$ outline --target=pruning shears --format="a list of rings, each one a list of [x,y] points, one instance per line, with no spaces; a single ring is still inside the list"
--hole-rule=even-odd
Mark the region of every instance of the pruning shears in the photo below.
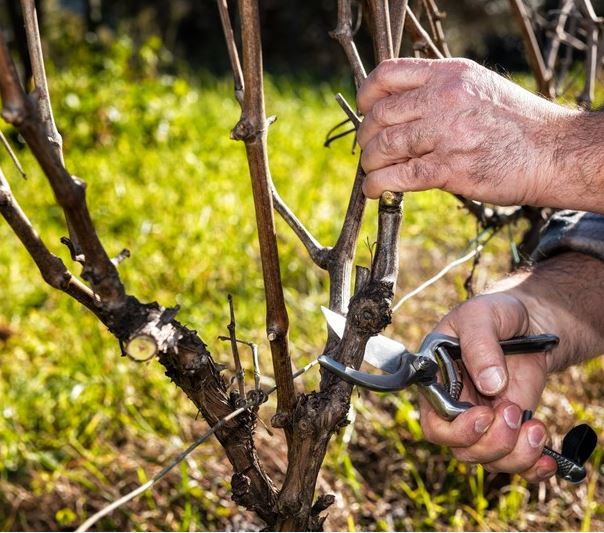
[[[371,337],[367,343],[363,361],[381,370],[384,374],[371,374],[348,367],[323,354],[318,359],[320,365],[350,383],[378,392],[395,392],[415,384],[441,418],[451,421],[474,405],[468,402],[459,400],[463,385],[459,367],[461,352],[459,339],[438,333],[431,333],[424,339],[417,353],[410,351],[401,343],[382,335]],[[580,483],[586,476],[585,463],[596,447],[597,437],[590,425],[582,424],[571,429],[564,439],[561,454],[545,446],[543,452],[556,460],[558,476],[573,483]],[[499,341],[505,355],[535,353],[549,351],[559,343],[559,338],[552,334],[525,336]],[[326,308],[321,307],[330,328],[341,338],[346,324],[346,318]],[[530,419],[533,412],[526,410],[523,415],[523,421]]]

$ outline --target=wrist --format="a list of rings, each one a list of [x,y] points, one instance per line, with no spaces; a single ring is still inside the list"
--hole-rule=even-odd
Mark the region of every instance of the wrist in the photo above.
[[[557,106],[557,112],[550,117],[545,126],[549,139],[543,143],[544,148],[539,169],[540,178],[537,205],[570,209],[576,209],[604,213],[604,114],[600,113],[573,110]],[[544,136],[544,131],[537,133],[536,142],[540,144],[539,135]]]
[[[529,334],[552,333],[560,336],[560,344],[546,355],[547,373],[559,371],[604,352],[604,319],[600,310],[600,304],[604,296],[604,263],[586,255],[572,252],[559,255],[536,265],[531,271],[518,273],[495,284],[488,292],[505,292],[519,300],[526,309],[529,317]]]

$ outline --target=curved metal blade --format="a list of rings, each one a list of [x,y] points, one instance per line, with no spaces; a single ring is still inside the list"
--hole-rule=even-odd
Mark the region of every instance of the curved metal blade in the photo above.
[[[318,359],[321,366],[327,369],[349,383],[363,387],[378,392],[389,392],[401,390],[406,387],[411,366],[407,365],[395,373],[378,375],[361,372],[340,363],[325,355],[321,355]]]
[[[388,373],[394,373],[401,367],[402,357],[406,355],[416,355],[407,350],[403,344],[382,335],[377,335],[369,339],[366,346],[364,357],[365,362]],[[341,338],[345,328],[346,318],[322,306],[321,309],[325,317],[328,324],[335,333]]]

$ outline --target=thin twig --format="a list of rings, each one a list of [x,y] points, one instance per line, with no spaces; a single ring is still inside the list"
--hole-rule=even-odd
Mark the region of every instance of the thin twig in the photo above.
[[[223,31],[225,38],[234,81],[234,90],[236,98],[240,105],[243,106],[244,84],[242,71],[232,26],[229,13],[227,0],[217,0],[218,7]]]
[[[252,354],[253,370],[255,386],[255,390],[259,390],[261,377],[258,354],[258,346],[254,343],[250,342],[240,339],[236,339],[236,342],[248,346],[250,349]],[[225,341],[230,341],[232,337],[220,336],[219,335],[218,340]]]
[[[46,129],[46,132],[55,152],[63,165],[62,138],[57,129],[53,116],[46,75],[41,41],[35,4],[35,0],[21,0],[21,4],[25,26],[30,59],[35,86],[38,92],[40,117]]]
[[[574,0],[565,0],[559,12],[557,20],[545,61],[545,65],[549,76],[553,76],[560,47],[561,41],[561,35],[564,31],[569,15],[573,8],[574,4]]]
[[[594,91],[596,76],[598,69],[598,57],[599,29],[598,24],[590,20],[586,21],[588,26],[587,31],[587,47],[585,65],[585,79],[584,88],[577,98],[577,103],[585,109],[590,110],[594,97]]]
[[[366,71],[353,39],[351,0],[338,0],[338,13],[337,26],[329,35],[339,43],[343,50],[347,58],[352,71],[356,87],[358,88],[366,76]]]
[[[545,65],[545,61],[541,52],[530,18],[523,0],[509,0],[510,6],[522,33],[523,38],[527,55],[537,83],[539,92],[548,98],[554,98],[554,88],[552,79]]]
[[[424,0],[425,11],[431,28],[433,39],[439,47],[444,57],[451,57],[451,55],[445,37],[441,21],[446,15],[438,9],[435,0]]]
[[[451,270],[469,260],[473,257],[479,257],[481,252],[489,241],[496,235],[501,228],[501,226],[495,227],[485,227],[475,238],[470,241],[470,246],[475,246],[471,251],[448,264],[434,276],[400,298],[400,300],[393,306],[392,311],[395,312],[401,307],[401,305],[421,292],[439,280]],[[474,263],[473,269],[477,266]]]
[[[336,100],[340,106],[344,111],[355,128],[356,129],[360,128],[361,120],[341,93],[337,93],[335,97]]]
[[[260,390],[260,383],[261,377],[259,360],[258,353],[258,346],[253,343],[245,343],[250,347],[252,354],[253,368],[254,382],[255,390]],[[296,376],[294,373],[294,380]]]
[[[50,252],[31,224],[29,220],[12,194],[9,183],[0,169],[0,212],[24,246],[40,271],[44,280],[53,287],[65,292],[96,314],[99,312],[98,306],[99,302],[92,291],[71,274],[61,259]]]
[[[233,411],[228,415],[224,417],[197,439],[186,449],[182,452],[171,462],[163,468],[147,482],[102,509],[89,518],[75,530],[78,532],[84,532],[104,517],[133,499],[153,486],[170,472],[175,467],[180,463],[200,445],[204,442],[227,423],[243,413],[258,401],[248,401],[245,405]]]
[[[400,298],[398,302],[392,307],[392,313],[396,312],[404,303],[424,290],[446,275],[449,271],[474,257],[482,250],[484,246],[480,244],[470,252],[451,262],[435,275],[417,287]]]
[[[229,332],[232,353],[235,364],[235,374],[237,381],[241,401],[246,399],[245,391],[245,375],[241,363],[237,344],[236,331],[236,325],[233,301],[232,295],[228,294],[228,299],[230,315],[230,321],[227,327]]]
[[[5,148],[11,159],[13,163],[23,178],[26,178],[26,174],[21,164],[5,136],[0,129],[0,140]]]
[[[37,120],[37,100],[27,96],[20,85],[15,66],[10,55],[4,36],[0,32],[0,90],[3,106],[2,114],[3,118],[14,125],[26,141],[47,177],[57,201],[63,210],[70,230],[74,231],[74,236],[84,252],[86,261],[82,277],[90,283],[95,293],[101,297],[102,305],[109,309],[115,309],[122,306],[126,299],[125,291],[115,267],[104,248],[97,234],[86,203],[84,182],[70,175],[63,165],[58,155],[56,145],[50,141],[44,124]]]
[[[439,59],[443,59],[445,57],[433,41],[428,33],[419,22],[418,19],[409,6],[407,6],[407,15],[405,19],[405,28],[410,35],[415,49],[423,51],[427,54]]]
[[[310,257],[314,263],[322,269],[326,269],[327,265],[327,257],[330,249],[321,245],[287,205],[277,191],[271,179],[270,185],[274,208],[294,232],[308,251]]]
[[[330,147],[333,142],[349,135],[352,133],[356,134],[357,128],[354,127],[339,133],[326,138],[325,142],[324,142],[323,146],[327,148]],[[355,154],[356,136],[353,140],[352,152],[353,156]],[[347,120],[344,122],[347,123],[351,121]],[[331,131],[333,132],[333,128]]]

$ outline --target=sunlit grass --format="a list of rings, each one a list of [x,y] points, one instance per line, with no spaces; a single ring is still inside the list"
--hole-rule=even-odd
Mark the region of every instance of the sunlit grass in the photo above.
[[[89,205],[99,233],[110,255],[127,246],[133,255],[119,267],[128,291],[142,300],[181,305],[179,319],[199,332],[217,360],[229,365],[228,345],[217,341],[228,323],[227,294],[234,294],[239,336],[259,344],[264,374],[269,375],[271,366],[264,335],[264,300],[247,165],[242,144],[229,140],[229,132],[240,115],[228,80],[131,76],[118,45],[102,69],[92,71],[84,60],[50,78],[57,121],[64,135],[67,168],[87,181]],[[0,324],[10,327],[14,335],[0,348],[0,529],[58,529],[75,527],[94,509],[145,481],[198,434],[204,425],[187,399],[170,383],[157,363],[137,365],[121,357],[117,343],[89,313],[65,296],[46,288],[28,255],[6,225],[0,223]],[[448,451],[422,442],[414,390],[398,396],[355,395],[356,429],[339,436],[329,452],[324,478],[343,503],[331,511],[332,527],[354,529],[502,529],[521,525],[525,512],[540,512],[538,501],[525,502],[525,486],[517,479],[494,501],[482,469],[451,461]],[[326,132],[344,118],[332,95],[351,90],[344,82],[320,85],[269,78],[267,85],[267,112],[278,116],[268,135],[272,174],[281,194],[322,243],[332,245],[339,232],[358,157],[350,153],[351,137],[322,148]],[[104,528],[189,530],[257,527],[229,501],[230,470],[217,445],[210,444],[199,451],[163,484],[103,521]],[[402,231],[399,294],[409,291],[463,252],[476,231],[475,225],[445,193],[408,194]],[[327,301],[328,278],[311,264],[289,229],[277,219],[285,293],[292,324],[290,333],[294,363],[299,368],[319,354],[326,335],[319,307]],[[2,165],[16,196],[51,249],[77,272],[59,238],[65,233],[62,215],[32,157],[22,149],[18,151],[29,177],[23,181],[5,158]],[[396,315],[392,333],[413,346],[449,307],[464,297],[463,283],[469,266],[459,268]],[[598,477],[593,476],[581,505],[583,529],[602,525]],[[506,270],[509,245],[507,235],[496,238],[482,260],[482,273]],[[357,260],[366,266],[375,234],[375,204],[369,205]],[[580,414],[598,424],[597,411],[587,405]],[[316,368],[305,377],[307,391],[318,383]],[[601,373],[601,364],[593,362],[587,375]],[[29,503],[13,511],[17,496]],[[566,528],[568,516],[554,523]],[[592,468],[602,465],[600,452]],[[557,509],[567,504],[561,496]]]

